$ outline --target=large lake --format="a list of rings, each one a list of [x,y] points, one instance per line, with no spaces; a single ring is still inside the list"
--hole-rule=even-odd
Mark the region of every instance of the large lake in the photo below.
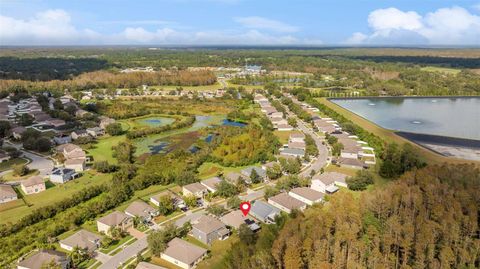
[[[371,121],[384,128],[399,131],[462,138],[480,140],[480,97],[437,98],[417,98],[390,97],[386,98],[350,99],[332,99],[331,101]]]

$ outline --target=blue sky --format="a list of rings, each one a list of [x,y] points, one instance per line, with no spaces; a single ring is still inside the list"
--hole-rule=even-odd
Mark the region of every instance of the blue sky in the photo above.
[[[0,45],[104,45],[113,44],[204,45],[227,44],[254,45],[446,45],[480,45],[480,1],[454,0],[316,0],[275,1],[267,0],[160,0],[155,1],[95,0],[46,1],[42,0],[0,0]]]

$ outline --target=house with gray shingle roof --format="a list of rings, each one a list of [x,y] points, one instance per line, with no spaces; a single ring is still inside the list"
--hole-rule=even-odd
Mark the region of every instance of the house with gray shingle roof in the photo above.
[[[202,248],[197,246],[178,238],[173,238],[167,245],[167,247],[161,255],[161,258],[175,265],[185,269],[191,269],[195,267],[197,263],[205,257],[207,253],[207,249]]]

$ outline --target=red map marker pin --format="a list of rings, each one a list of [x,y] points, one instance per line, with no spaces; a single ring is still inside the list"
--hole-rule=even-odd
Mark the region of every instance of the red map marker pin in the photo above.
[[[242,212],[245,217],[249,212],[251,208],[251,206],[249,202],[242,202],[240,205],[240,209]]]

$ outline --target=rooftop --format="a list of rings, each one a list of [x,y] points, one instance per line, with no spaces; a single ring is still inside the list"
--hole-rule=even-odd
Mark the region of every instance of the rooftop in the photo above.
[[[298,195],[302,197],[311,201],[317,201],[323,198],[324,194],[320,192],[314,190],[310,188],[304,187],[299,187],[291,190],[290,193],[293,193]]]
[[[193,193],[201,192],[203,191],[207,191],[207,188],[203,185],[197,182],[195,183],[189,184],[182,187],[189,191]]]
[[[239,210],[235,210],[221,217],[220,219],[224,224],[235,228],[238,229],[241,224],[248,224],[245,222],[253,222],[253,220],[248,217],[243,215],[243,213]]]
[[[107,225],[110,226],[115,226],[123,222],[125,219],[130,218],[129,216],[122,212],[116,211],[115,211],[111,213],[97,220],[97,221]]]
[[[34,186],[40,184],[44,184],[44,181],[42,177],[38,176],[34,176],[30,177],[26,180],[22,181],[21,184],[26,187]]]
[[[326,173],[314,175],[312,179],[313,180],[319,180],[325,184],[326,185],[332,184],[337,181],[341,182],[345,182],[345,177],[346,179],[347,175],[341,173],[335,172],[324,172]]]
[[[192,264],[196,261],[200,259],[208,251],[205,249],[197,246],[185,241],[178,238],[173,238],[168,244],[168,246],[163,253],[164,254],[186,264]]]
[[[53,250],[41,250],[30,256],[24,260],[18,263],[18,265],[26,268],[35,269],[41,269],[45,263],[47,263],[53,260],[57,263],[62,263],[66,261],[67,260],[67,256],[65,253]]]
[[[279,213],[281,211],[280,210],[263,201],[257,200],[252,205],[250,212],[257,216],[262,218],[266,218],[270,215],[274,215]]]
[[[102,239],[102,236],[96,234],[83,229],[76,233],[60,241],[62,244],[73,247],[77,246],[82,249],[94,250],[97,246],[96,242]]]
[[[201,184],[205,186],[210,189],[214,189],[214,190],[218,187],[216,187],[222,180],[221,178],[217,177],[214,177],[201,181]]]
[[[1,184],[0,185],[0,199],[2,199],[8,197],[15,196],[17,195],[15,191],[11,185]]]
[[[195,221],[197,222],[191,226],[194,228],[198,230],[207,234],[214,232],[223,228],[224,229],[226,228],[224,224],[215,218],[210,216],[204,215]]]
[[[286,208],[291,209],[297,209],[301,207],[307,205],[301,201],[294,198],[290,196],[286,193],[281,193],[277,195],[269,198],[269,200],[270,200]]]
[[[126,213],[136,216],[145,217],[152,215],[150,214],[156,211],[153,207],[142,201],[133,201],[125,210]]]

